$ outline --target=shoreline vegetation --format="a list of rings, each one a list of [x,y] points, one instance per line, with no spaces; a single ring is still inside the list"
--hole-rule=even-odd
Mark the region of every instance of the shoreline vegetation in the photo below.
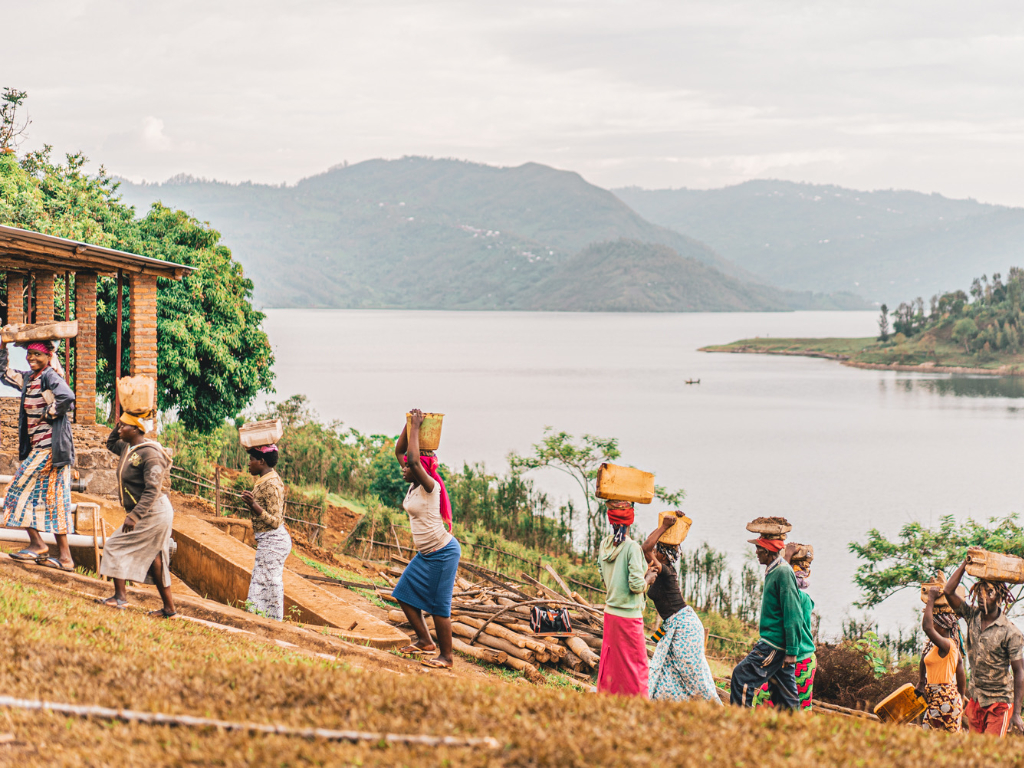
[[[953,354],[941,356],[922,359],[923,353],[912,345],[887,346],[873,338],[756,338],[742,339],[728,344],[703,346],[699,351],[717,353],[778,355],[828,359],[854,368],[908,372],[1000,376],[1024,376],[1024,355],[995,356],[984,364],[979,364],[975,355]]]

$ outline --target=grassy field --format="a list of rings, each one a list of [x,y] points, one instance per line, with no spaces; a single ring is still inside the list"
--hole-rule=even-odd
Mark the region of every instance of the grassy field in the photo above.
[[[133,610],[115,612],[60,589],[10,580],[0,584],[0,687],[5,695],[255,722],[401,733],[494,737],[502,744],[500,750],[341,744],[279,736],[254,736],[212,730],[114,724],[43,713],[0,710],[1,728],[14,738],[0,744],[0,759],[4,764],[45,765],[462,765],[731,765],[898,765],[917,766],[1024,764],[1019,741],[951,737],[833,717],[740,711],[697,703],[679,704],[622,699],[515,683],[434,676],[411,665],[409,674],[333,662],[182,620],[155,620]]]

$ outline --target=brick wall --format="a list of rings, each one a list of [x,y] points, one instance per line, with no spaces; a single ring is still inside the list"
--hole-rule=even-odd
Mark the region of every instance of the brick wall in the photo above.
[[[156,379],[157,373],[157,277],[149,275],[131,274],[130,279],[130,375],[144,375]]]
[[[25,322],[24,313],[24,280],[22,275],[11,273],[7,273],[8,299],[8,305],[6,322],[9,324],[19,324]]]
[[[76,311],[79,327],[76,343],[77,354],[75,378],[76,386],[76,422],[83,424],[94,424],[96,419],[96,299],[97,277],[94,273],[78,272],[75,280]]]
[[[34,312],[34,322],[49,322],[54,320],[54,288],[55,274],[51,272],[41,271],[35,273],[35,300],[33,308]]]

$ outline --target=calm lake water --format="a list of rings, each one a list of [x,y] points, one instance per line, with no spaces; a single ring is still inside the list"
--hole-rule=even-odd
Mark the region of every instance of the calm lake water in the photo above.
[[[449,466],[476,460],[503,471],[508,451],[529,451],[546,427],[619,439],[624,462],[655,472],[660,485],[687,490],[684,509],[694,521],[688,544],[704,541],[728,553],[737,572],[750,548],[745,523],[757,516],[785,515],[794,526],[791,538],[816,546],[812,590],[826,633],[836,633],[859,594],[851,580],[857,563],[846,547],[874,526],[893,536],[907,522],[935,523],[945,514],[982,519],[1022,510],[1021,486],[1013,466],[1024,429],[1024,381],[857,370],[829,361],[790,357],[700,353],[698,347],[756,336],[868,336],[876,333],[875,313],[815,313],[615,314],[297,310],[268,310],[266,323],[277,357],[276,400],[302,392],[322,415],[364,432],[397,434],[410,407],[446,413],[441,457]],[[883,629],[916,625],[917,593],[903,592],[873,611]],[[563,499],[573,491],[556,471],[535,472],[537,486]],[[638,507],[638,525],[651,531],[660,506]]]

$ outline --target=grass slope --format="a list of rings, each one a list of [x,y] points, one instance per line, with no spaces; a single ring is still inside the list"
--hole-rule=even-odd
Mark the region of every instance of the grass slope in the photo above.
[[[1003,271],[1017,261],[1024,232],[1024,209],[1008,208],[907,191],[857,191],[834,186],[762,180],[714,190],[642,190],[635,188],[614,190],[618,196],[650,221],[680,231],[706,243],[727,259],[767,281],[789,289],[831,292],[848,291],[890,304],[916,296],[928,297],[951,286],[968,284],[975,275]]]
[[[2,729],[13,734],[16,741],[0,745],[0,758],[8,765],[317,765],[498,766],[697,765],[763,766],[768,754],[773,765],[828,765],[979,766],[1020,760],[1016,740],[955,737],[826,716],[792,716],[766,711],[752,712],[693,703],[650,702],[497,682],[482,682],[423,673],[405,675],[334,663],[181,620],[153,620],[135,611],[113,611],[61,590],[7,579],[0,586],[0,683],[6,695],[257,722],[403,733],[497,737],[501,751],[343,744],[202,730],[103,723],[43,713],[5,711]]]
[[[576,254],[593,243],[623,238],[669,247],[690,263],[706,267],[695,278],[703,283],[695,310],[736,305],[736,280],[749,283],[751,276],[692,238],[648,222],[611,193],[586,182],[577,174],[530,163],[510,169],[449,160],[405,158],[392,161],[374,160],[326,172],[287,187],[246,184],[235,185],[181,178],[158,185],[121,184],[122,199],[142,211],[157,199],[213,223],[256,284],[256,299],[266,306],[376,307],[459,309],[525,309],[534,304],[536,286],[559,271]],[[745,291],[758,299],[754,305],[737,305],[737,309],[791,308],[791,299],[777,290],[758,285]],[[602,286],[582,283],[575,288],[592,305]]]

